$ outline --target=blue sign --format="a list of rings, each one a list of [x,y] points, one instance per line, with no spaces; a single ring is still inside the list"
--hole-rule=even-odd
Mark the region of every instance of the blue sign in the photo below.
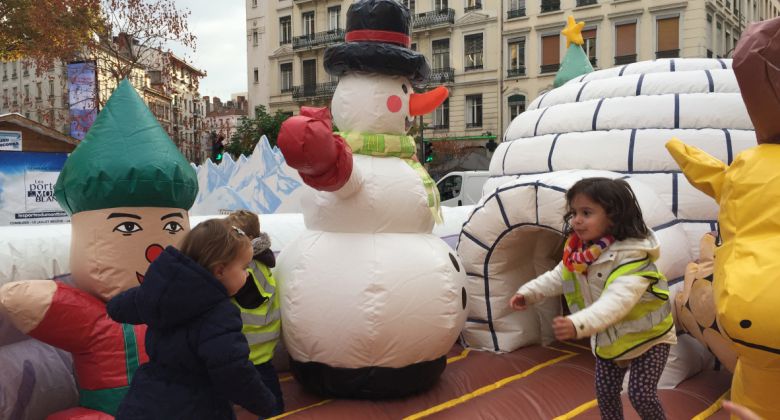
[[[69,221],[68,215],[61,209],[54,196],[54,186],[67,158],[67,153],[9,152],[0,152],[0,225],[15,225],[57,223],[64,223]]]
[[[87,132],[97,117],[97,89],[96,66],[94,61],[70,63],[67,66],[70,118],[70,135],[79,140],[83,140]]]

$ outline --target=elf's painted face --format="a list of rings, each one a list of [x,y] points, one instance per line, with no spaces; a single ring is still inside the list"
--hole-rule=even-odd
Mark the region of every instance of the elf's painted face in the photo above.
[[[80,288],[106,301],[120,292],[140,284],[149,265],[162,251],[168,245],[178,246],[179,241],[190,228],[187,210],[172,208],[140,207],[119,207],[115,208],[79,212],[72,216],[72,232],[70,260],[74,282]]]

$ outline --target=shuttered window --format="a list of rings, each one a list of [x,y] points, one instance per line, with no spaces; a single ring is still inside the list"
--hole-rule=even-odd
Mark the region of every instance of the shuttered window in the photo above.
[[[657,51],[671,51],[679,49],[679,17],[672,17],[674,18],[658,19],[657,22]]]
[[[616,26],[616,51],[615,55],[619,57],[636,54],[636,23],[625,24]]]

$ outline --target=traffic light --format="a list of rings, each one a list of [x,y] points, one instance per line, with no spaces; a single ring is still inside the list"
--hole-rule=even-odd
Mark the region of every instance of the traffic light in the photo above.
[[[220,135],[215,141],[212,146],[212,157],[215,163],[220,163],[223,157],[224,149],[223,139]]]
[[[425,163],[433,161],[434,156],[433,155],[433,151],[431,142],[425,141],[424,140],[423,147],[423,159]]]

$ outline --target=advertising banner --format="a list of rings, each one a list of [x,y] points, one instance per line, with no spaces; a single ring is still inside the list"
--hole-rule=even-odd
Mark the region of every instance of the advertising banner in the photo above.
[[[0,130],[0,151],[22,151],[22,133],[17,131],[4,131]]]
[[[97,89],[96,66],[95,61],[87,61],[83,62],[74,62],[67,65],[70,120],[70,135],[79,140],[83,140],[87,132],[97,117]]]
[[[0,226],[7,225],[24,225],[69,222],[69,218],[56,201],[54,195],[54,187],[67,157],[67,153],[9,152],[0,151]]]

